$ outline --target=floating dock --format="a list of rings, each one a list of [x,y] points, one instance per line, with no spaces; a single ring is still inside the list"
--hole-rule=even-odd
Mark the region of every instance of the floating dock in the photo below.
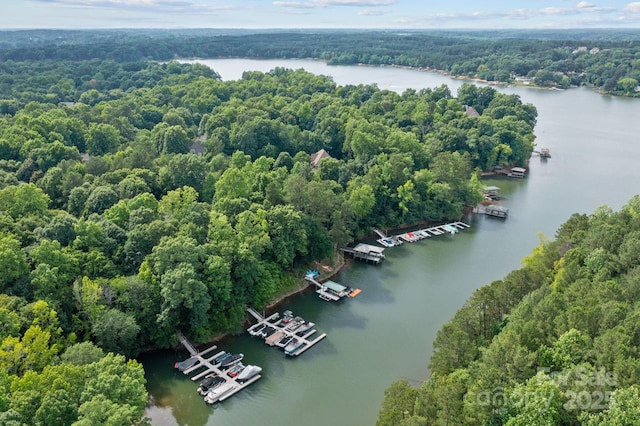
[[[177,332],[179,341],[189,352],[191,357],[183,362],[190,361],[189,366],[181,371],[186,375],[190,375],[197,372],[191,379],[193,381],[198,381],[206,376],[213,374],[225,378],[226,382],[218,388],[214,389],[215,393],[208,399],[208,403],[214,403],[219,401],[223,401],[261,378],[260,374],[255,375],[246,381],[241,382],[230,376],[224,371],[219,368],[219,364],[214,364],[213,360],[222,355],[225,351],[220,351],[212,356],[208,357],[206,355],[218,348],[214,345],[199,353],[180,331]]]
[[[294,317],[290,311],[285,311],[282,318],[277,312],[266,318],[250,307],[246,311],[253,316],[258,322],[252,326],[247,331],[253,336],[263,338],[267,345],[281,347],[287,356],[298,356],[326,337],[326,333],[323,333],[314,339],[309,341],[310,336],[316,333],[315,324],[305,321],[300,317]]]
[[[315,279],[319,276],[318,271],[310,270],[305,274],[305,279],[316,286],[316,292],[322,300],[329,301],[338,301],[345,297],[354,297],[360,293],[361,293],[361,289],[354,289],[335,282],[331,280],[327,280],[323,282],[320,282]]]

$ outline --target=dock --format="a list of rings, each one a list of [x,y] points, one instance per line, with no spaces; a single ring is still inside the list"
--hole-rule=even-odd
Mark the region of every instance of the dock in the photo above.
[[[385,247],[380,247],[364,243],[360,243],[352,248],[342,248],[341,250],[346,254],[351,255],[354,259],[368,261],[378,264],[385,258],[384,249],[400,245],[394,242],[399,240],[401,244],[404,241],[412,243],[424,239],[449,233],[455,234],[462,230],[469,228],[469,225],[461,221],[457,221],[449,223],[433,226],[428,228],[405,232],[401,234],[392,236],[387,236],[376,228],[372,228],[377,235],[385,236],[376,241]]]
[[[284,311],[282,318],[279,313],[275,313],[269,317],[265,318],[252,308],[250,306],[246,311],[258,321],[247,330],[250,335],[264,339],[266,345],[279,347],[289,356],[298,356],[309,349],[327,336],[324,332],[312,340],[308,339],[316,333],[315,324],[304,320],[302,317],[292,315],[291,311]]]
[[[519,167],[512,167],[510,171],[509,177],[518,178],[524,178],[526,175],[527,170],[525,168]]]
[[[483,212],[485,215],[502,218],[506,218],[508,217],[509,209],[503,206],[499,205],[491,204],[493,205],[488,205],[483,208]]]
[[[331,280],[327,280],[323,282],[316,281],[319,275],[317,271],[309,270],[303,278],[316,286],[316,292],[322,300],[329,301],[338,301],[345,297],[354,297],[360,293],[361,293],[361,289],[354,289],[335,282]]]
[[[360,260],[369,261],[373,263],[378,264],[384,259],[384,248],[376,246],[363,243],[359,243],[359,244],[352,248],[344,248],[340,249],[346,254],[350,254],[354,259]]]
[[[551,158],[551,156],[549,148],[541,148],[539,151],[535,150],[532,152],[539,155],[541,159],[546,159]]]
[[[495,201],[500,199],[501,198],[499,194],[500,188],[496,186],[487,186],[483,188],[483,196],[486,201]]]
[[[397,236],[388,236],[382,231],[374,227],[373,226],[372,231],[380,237],[377,241],[379,244],[385,247],[392,247],[397,246],[402,244],[404,242]]]
[[[192,356],[185,361],[190,361],[190,366],[181,371],[188,376],[192,375],[191,381],[198,381],[209,375],[216,375],[225,378],[226,382],[220,386],[220,393],[212,395],[208,402],[213,403],[225,400],[261,378],[260,374],[255,375],[245,382],[240,382],[234,377],[229,376],[227,373],[219,368],[219,364],[214,364],[213,360],[222,355],[225,351],[219,351],[211,356],[207,355],[217,349],[215,344],[206,349],[199,352],[186,338],[179,330],[176,333],[180,342]]]

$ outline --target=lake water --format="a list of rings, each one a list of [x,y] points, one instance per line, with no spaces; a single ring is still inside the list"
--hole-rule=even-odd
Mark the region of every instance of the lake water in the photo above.
[[[165,351],[140,357],[146,371],[152,402],[146,413],[157,425],[306,425],[371,425],[375,423],[385,389],[394,381],[405,378],[418,387],[428,376],[428,364],[436,332],[478,287],[502,278],[511,270],[519,268],[522,260],[539,242],[540,235],[553,237],[558,227],[574,213],[590,213],[600,205],[618,209],[640,190],[640,125],[640,100],[606,97],[586,88],[557,91],[518,87],[504,88],[499,91],[516,94],[538,108],[537,145],[550,148],[552,159],[531,158],[529,177],[522,180],[488,179],[485,184],[499,186],[505,199],[500,202],[511,210],[507,220],[473,215],[464,219],[472,227],[455,235],[444,235],[386,250],[387,257],[381,265],[354,263],[339,274],[334,280],[364,290],[358,297],[335,304],[322,301],[311,291],[286,302],[280,310],[288,309],[316,323],[319,331],[327,333],[327,338],[299,357],[290,360],[281,352],[246,334],[226,340],[218,345],[221,349],[244,352],[246,362],[263,366],[263,378],[224,402],[213,407],[207,406],[196,392],[197,385],[173,368],[174,361],[185,359],[185,352]],[[199,61],[210,66],[226,80],[239,79],[246,70],[268,71],[276,67],[301,68],[316,74],[331,75],[337,84],[376,84],[380,88],[401,92],[408,88],[419,89],[447,84],[454,95],[462,82],[436,73],[388,67],[328,66],[322,62],[309,60],[264,60],[227,59]]]

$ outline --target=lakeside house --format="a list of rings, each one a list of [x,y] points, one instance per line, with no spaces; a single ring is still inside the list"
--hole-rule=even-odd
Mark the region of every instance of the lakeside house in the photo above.
[[[310,156],[310,163],[312,171],[317,169],[319,165],[321,160],[325,158],[332,158],[330,154],[324,149],[320,149],[320,150]]]
[[[464,105],[465,112],[468,117],[479,117],[480,115],[476,109],[471,106],[467,105]]]

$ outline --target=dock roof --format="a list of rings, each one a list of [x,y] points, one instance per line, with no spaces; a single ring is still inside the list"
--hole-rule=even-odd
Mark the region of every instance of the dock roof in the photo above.
[[[333,291],[337,293],[341,293],[347,289],[348,288],[340,284],[330,280],[323,282],[324,286]]]
[[[384,250],[384,247],[381,247],[363,243],[360,243],[354,247],[354,250],[363,253],[368,253],[373,252],[377,253],[382,254]]]
[[[499,205],[489,205],[485,207],[486,212],[487,211],[491,211],[508,212],[509,210],[509,209],[503,206]]]

